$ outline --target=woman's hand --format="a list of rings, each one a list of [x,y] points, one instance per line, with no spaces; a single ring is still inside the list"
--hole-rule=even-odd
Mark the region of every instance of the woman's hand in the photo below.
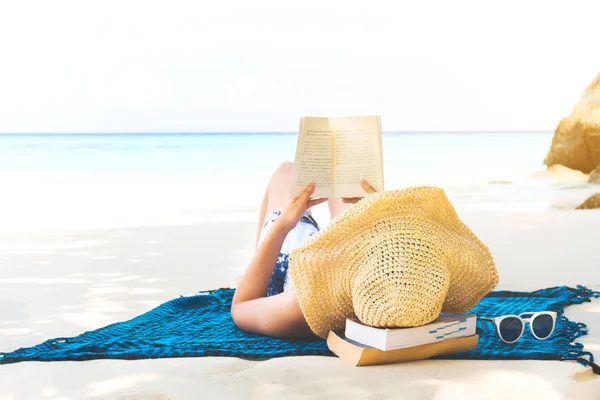
[[[311,207],[329,200],[325,198],[312,199],[309,197],[313,194],[316,187],[316,183],[309,183],[297,198],[289,199],[286,203],[280,216],[277,221],[279,221],[288,230],[293,229],[304,214],[305,211]]]
[[[361,186],[366,193],[368,194],[375,193],[376,191],[372,186],[368,184],[366,180],[362,179],[360,182]],[[342,202],[345,203],[352,203],[352,204],[356,203],[364,197],[352,197],[350,198],[342,198]]]

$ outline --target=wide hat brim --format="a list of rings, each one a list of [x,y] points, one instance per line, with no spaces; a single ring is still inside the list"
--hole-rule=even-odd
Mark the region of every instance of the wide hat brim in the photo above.
[[[424,325],[438,317],[441,311],[467,312],[498,284],[498,275],[493,258],[486,246],[461,222],[443,190],[435,187],[414,187],[395,191],[380,192],[369,195],[332,220],[326,228],[312,236],[290,254],[289,271],[304,316],[313,333],[325,338],[329,331],[343,329],[347,317],[356,317],[367,325],[381,327],[404,327]]]

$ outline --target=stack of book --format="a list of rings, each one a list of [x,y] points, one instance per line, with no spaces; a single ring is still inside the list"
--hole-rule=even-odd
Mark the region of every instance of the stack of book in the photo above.
[[[476,316],[451,313],[441,313],[438,319],[429,324],[417,327],[388,329],[366,326],[356,319],[347,319],[345,332],[330,332],[327,341],[329,349],[339,357],[356,366],[384,364],[425,359],[435,356],[468,351],[475,349],[478,342],[478,335],[476,335]]]

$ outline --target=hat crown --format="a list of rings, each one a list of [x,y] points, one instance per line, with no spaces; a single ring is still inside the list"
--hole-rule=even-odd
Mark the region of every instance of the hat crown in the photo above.
[[[349,279],[351,283],[352,303],[356,317],[363,323],[370,326],[389,328],[416,326],[426,324],[436,319],[440,312],[450,284],[450,274],[447,268],[443,252],[438,245],[424,237],[415,236],[412,232],[391,232],[372,242],[368,250],[354,260]]]

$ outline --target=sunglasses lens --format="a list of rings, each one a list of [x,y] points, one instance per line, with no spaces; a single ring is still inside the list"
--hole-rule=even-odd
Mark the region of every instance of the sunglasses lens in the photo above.
[[[553,325],[553,319],[550,315],[546,314],[541,314],[534,318],[531,324],[532,329],[536,336],[543,339],[547,338],[552,333]]]
[[[503,340],[507,342],[513,342],[517,340],[520,336],[522,332],[523,328],[523,324],[521,320],[512,316],[501,321],[499,328],[500,335]]]

